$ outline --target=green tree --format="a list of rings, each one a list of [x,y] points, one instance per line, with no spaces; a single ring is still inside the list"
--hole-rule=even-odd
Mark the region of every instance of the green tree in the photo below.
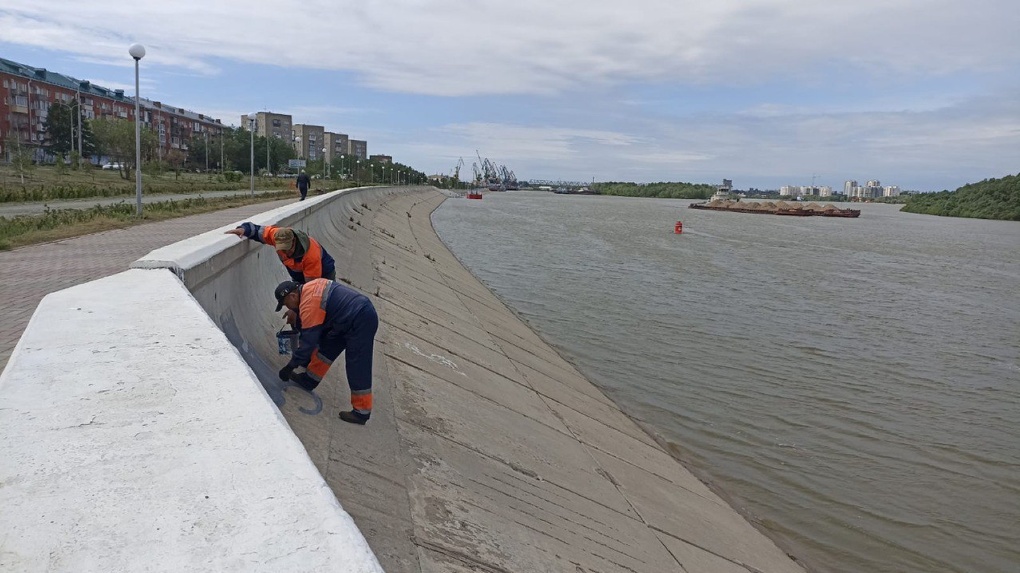
[[[179,149],[170,149],[166,155],[166,161],[172,168],[175,174],[175,180],[179,179],[181,168],[188,158],[187,154]]]
[[[51,153],[58,156],[69,154],[73,150],[74,111],[71,107],[59,102],[50,105],[44,125],[44,147]]]
[[[93,121],[93,130],[95,135],[96,149],[98,154],[107,156],[121,165],[120,174],[125,179],[130,179],[133,175],[132,169],[136,168],[135,161],[135,122],[119,119],[100,118]],[[143,157],[150,158],[154,155],[157,147],[157,136],[151,129],[142,129],[141,134],[141,149]]]
[[[987,179],[980,182],[965,185],[954,191],[945,190],[937,193],[922,193],[911,195],[901,210],[906,212],[944,216],[1007,220],[1020,221],[1020,174],[996,179]]]
[[[50,107],[44,125],[45,138],[44,145],[46,150],[57,156],[68,155],[78,146],[78,131],[80,123],[81,135],[80,139],[82,148],[79,152],[84,158],[95,152],[94,139],[89,121],[83,117],[79,118],[74,115],[81,112],[80,106],[55,102]]]
[[[642,184],[623,182],[601,182],[592,186],[602,195],[616,195],[634,197],[647,197],[689,199],[707,199],[715,193],[715,187],[707,184],[698,184],[678,182],[665,182]]]
[[[34,169],[33,158],[33,151],[30,146],[22,144],[16,132],[13,131],[8,133],[4,146],[9,162],[15,169],[19,175],[21,184],[25,185],[25,174]]]

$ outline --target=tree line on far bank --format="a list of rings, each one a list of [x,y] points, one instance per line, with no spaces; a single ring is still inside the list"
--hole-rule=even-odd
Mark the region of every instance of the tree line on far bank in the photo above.
[[[923,193],[910,196],[901,211],[913,213],[958,217],[1020,221],[1020,173],[997,179],[987,179],[980,182],[965,185],[954,191],[947,190],[936,193]]]
[[[716,187],[712,185],[678,182],[666,182],[643,184],[628,182],[600,182],[593,185],[592,189],[602,195],[613,195],[633,197],[646,197],[684,199],[708,199],[715,193]]]

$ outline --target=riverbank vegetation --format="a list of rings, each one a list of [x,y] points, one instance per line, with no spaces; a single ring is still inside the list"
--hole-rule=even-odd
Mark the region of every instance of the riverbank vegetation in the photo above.
[[[125,180],[117,169],[102,169],[86,166],[76,170],[62,164],[58,166],[35,165],[21,171],[14,165],[0,166],[0,203],[65,200],[91,198],[131,196],[136,194],[135,179]],[[249,178],[233,172],[200,174],[168,171],[146,166],[143,170],[143,193],[147,196],[153,194],[180,194],[213,191],[246,190],[250,188]],[[291,181],[274,178],[256,177],[255,189],[284,189],[291,186]]]
[[[709,199],[715,192],[717,187],[707,184],[699,184],[679,182],[667,182],[643,184],[624,182],[600,182],[592,185],[593,190],[602,195],[614,195],[632,197],[647,197],[685,199]]]
[[[905,212],[943,216],[1020,221],[1020,174],[996,179],[989,179],[963,186],[954,191],[944,191],[937,193],[927,193],[912,195],[901,210]]]
[[[192,215],[258,203],[294,198],[295,192],[289,190],[272,193],[264,193],[252,197],[243,193],[237,196],[214,198],[195,197],[177,201],[171,200],[144,204],[143,218],[136,217],[136,202],[127,200],[111,205],[98,205],[84,209],[48,209],[40,215],[26,215],[7,218],[0,216],[0,251],[36,243],[52,241],[151,222]]]

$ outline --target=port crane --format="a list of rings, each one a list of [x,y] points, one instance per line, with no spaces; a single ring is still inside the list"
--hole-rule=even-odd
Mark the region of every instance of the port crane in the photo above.
[[[482,174],[479,168],[478,164],[473,162],[472,164],[473,174],[473,183],[472,181],[474,187],[480,187],[482,182]]]
[[[502,183],[505,190],[517,190],[519,187],[516,176],[512,170],[509,170],[505,165],[500,167],[500,171],[502,178]]]
[[[452,186],[455,188],[459,186],[459,177],[460,169],[464,166],[464,162],[462,157],[461,157],[455,167],[452,176]]]

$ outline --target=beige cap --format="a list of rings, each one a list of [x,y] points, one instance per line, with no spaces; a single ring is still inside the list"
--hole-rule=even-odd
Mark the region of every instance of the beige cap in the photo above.
[[[287,228],[283,228],[276,231],[274,238],[276,249],[282,251],[290,251],[294,246],[295,236],[293,230]]]

